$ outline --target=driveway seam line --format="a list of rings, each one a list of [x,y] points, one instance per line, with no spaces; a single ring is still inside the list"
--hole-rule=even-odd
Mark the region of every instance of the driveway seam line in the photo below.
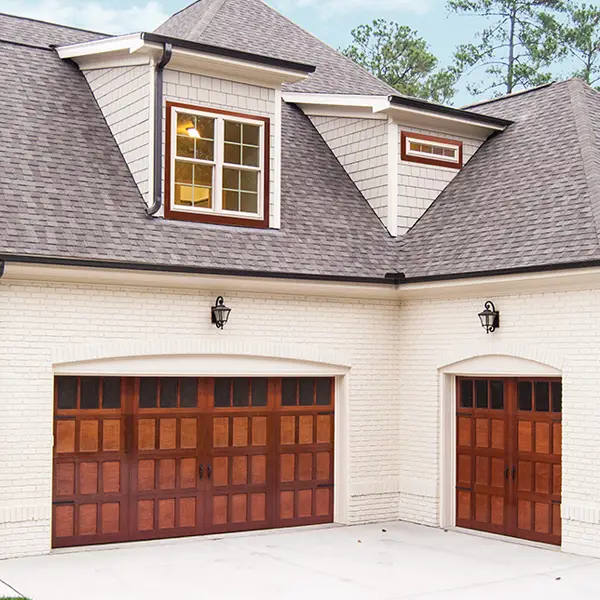
[[[22,598],[25,598],[25,596],[11,585],[7,583],[7,582],[0,578],[0,583],[4,584],[5,586],[9,588],[19,596]]]

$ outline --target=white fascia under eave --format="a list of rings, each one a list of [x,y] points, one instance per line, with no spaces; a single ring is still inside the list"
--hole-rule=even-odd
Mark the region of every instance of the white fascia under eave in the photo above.
[[[237,80],[250,80],[270,86],[278,86],[284,83],[294,83],[306,79],[309,73],[261,63],[250,60],[235,58],[173,46],[172,55],[168,68],[194,73],[210,75]],[[139,64],[148,64],[161,56],[163,49],[162,44],[145,40],[143,32],[55,48],[60,59],[71,59],[83,70]]]
[[[390,119],[397,124],[471,136],[476,138],[485,139],[494,132],[503,130],[507,127],[474,119],[470,114],[468,118],[463,118],[458,115],[449,115],[435,112],[435,105],[432,104],[432,110],[422,110],[417,108],[401,106],[392,103],[389,96],[325,94],[285,93],[283,97],[284,102],[296,104],[309,116],[356,117],[376,119]]]

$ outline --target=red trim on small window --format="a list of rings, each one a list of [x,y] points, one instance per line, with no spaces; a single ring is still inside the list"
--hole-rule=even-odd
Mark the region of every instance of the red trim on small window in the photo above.
[[[165,189],[164,216],[168,219],[258,228],[269,228],[270,186],[270,119],[267,117],[233,112],[200,106],[168,101],[166,105],[165,163]],[[256,219],[216,214],[192,213],[185,211],[179,211],[171,207],[171,125],[173,108],[180,108],[260,121],[264,122],[264,194],[263,219]]]
[[[454,140],[409,132],[401,131],[401,159],[404,161],[456,169],[462,168],[463,164],[463,142],[458,140]],[[406,149],[407,143],[407,138],[440,143],[455,146],[458,150],[458,162],[447,161],[408,154]]]

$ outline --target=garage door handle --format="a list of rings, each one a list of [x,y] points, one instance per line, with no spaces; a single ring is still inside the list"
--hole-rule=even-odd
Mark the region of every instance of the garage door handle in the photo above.
[[[204,468],[202,464],[199,467],[199,479],[203,479]]]
[[[207,465],[207,476],[210,481],[211,478],[212,471],[212,467],[211,465]]]

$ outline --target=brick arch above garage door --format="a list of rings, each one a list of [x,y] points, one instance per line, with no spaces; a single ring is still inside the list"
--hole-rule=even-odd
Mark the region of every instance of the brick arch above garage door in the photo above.
[[[460,367],[468,374],[467,368],[478,368],[477,362],[479,358],[494,357],[501,360],[506,359],[511,360],[513,367],[520,369],[518,362],[525,371],[529,367],[543,370],[546,366],[548,375],[560,375],[564,367],[564,356],[560,353],[549,349],[545,346],[513,343],[507,343],[494,339],[484,341],[455,346],[449,351],[439,356],[438,371],[445,373],[456,373]]]
[[[347,373],[351,366],[351,362],[346,352],[318,344],[276,344],[232,337],[222,338],[175,338],[167,336],[159,339],[136,341],[122,341],[105,344],[73,345],[56,348],[52,357],[53,366],[56,373],[67,373],[72,366],[80,374],[84,364],[88,369],[127,366],[134,368],[139,367],[142,361],[154,361],[158,359],[170,363],[169,368],[174,369],[173,374],[177,374],[176,368],[186,368],[186,357],[189,364],[189,357],[209,357],[245,359],[250,368],[250,361],[254,361],[255,367],[260,368],[265,366],[269,360],[273,374],[289,370],[290,374],[316,371],[315,374],[325,373],[332,375]]]

